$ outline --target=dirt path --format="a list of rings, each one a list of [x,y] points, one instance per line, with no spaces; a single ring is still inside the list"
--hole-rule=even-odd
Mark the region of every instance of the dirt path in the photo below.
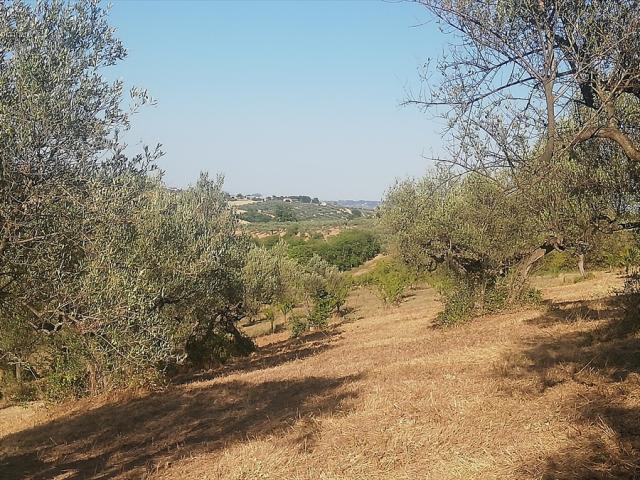
[[[398,308],[384,308],[373,294],[361,289],[350,301],[356,309],[351,322],[341,324],[328,334],[318,333],[295,343],[276,335],[264,340],[263,352],[253,358],[169,391],[90,407],[85,400],[63,416],[54,411],[13,428],[0,441],[0,478],[34,478],[275,479],[345,479],[638,478],[640,474],[640,340],[633,326],[622,321],[608,294],[621,281],[612,274],[599,274],[593,279],[576,284],[549,286],[544,292],[552,307],[483,318],[455,329],[435,330],[430,324],[440,306],[432,290],[418,291]]]

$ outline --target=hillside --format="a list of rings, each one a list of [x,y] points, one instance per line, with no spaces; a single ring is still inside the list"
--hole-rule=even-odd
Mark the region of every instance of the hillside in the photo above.
[[[636,478],[640,473],[640,341],[635,329],[621,321],[610,291],[621,284],[618,276],[603,273],[581,283],[545,280],[544,294],[547,307],[482,318],[458,328],[437,331],[430,324],[441,305],[431,289],[416,290],[399,308],[386,308],[367,290],[357,290],[350,299],[351,316],[328,332],[311,334],[301,340],[288,340],[285,333],[260,338],[262,350],[252,357],[156,394],[141,394],[129,398],[86,400],[47,411],[14,407],[0,411],[1,446],[0,467],[4,478],[35,478],[274,479],[327,479],[612,478]]]
[[[363,200],[338,200],[330,202],[344,207],[355,208],[367,210],[374,210],[380,205],[381,201]]]
[[[332,203],[304,203],[296,201],[286,202],[279,200],[253,201],[249,200],[237,201],[230,202],[236,211],[240,219],[249,223],[262,223],[296,221],[339,222],[372,215],[370,212],[342,206]]]

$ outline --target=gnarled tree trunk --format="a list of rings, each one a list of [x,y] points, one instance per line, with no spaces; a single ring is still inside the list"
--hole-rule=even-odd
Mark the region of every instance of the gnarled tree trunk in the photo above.
[[[516,270],[510,283],[509,290],[508,302],[512,303],[519,298],[527,284],[528,277],[532,268],[536,262],[543,258],[547,254],[554,250],[554,246],[550,245],[545,245],[536,249],[521,261]]]
[[[580,253],[578,256],[578,268],[581,276],[584,277],[585,277],[586,273],[585,272],[584,260],[585,256],[584,253]]]

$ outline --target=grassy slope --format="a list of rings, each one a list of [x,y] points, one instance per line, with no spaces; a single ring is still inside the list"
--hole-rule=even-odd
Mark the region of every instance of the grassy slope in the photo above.
[[[0,470],[11,478],[139,478],[146,474],[155,479],[328,479],[611,478],[629,478],[640,473],[640,364],[638,335],[618,321],[618,313],[608,300],[610,288],[620,284],[619,277],[600,273],[593,279],[575,284],[556,284],[543,290],[551,305],[548,311],[530,310],[485,318],[451,330],[432,330],[431,323],[440,306],[432,290],[418,291],[397,309],[383,307],[373,294],[361,289],[351,299],[353,321],[338,324],[329,334],[315,333],[300,341],[288,341],[285,333],[261,338],[262,351],[254,357],[161,393],[98,403],[88,400],[18,420],[14,411],[0,426],[6,430],[0,449]]]
[[[275,216],[277,209],[284,207],[292,210],[298,222],[312,220],[323,221],[348,220],[351,209],[332,204],[322,205],[318,204],[295,202],[288,203],[278,200],[252,203],[245,203],[237,208],[247,212],[261,212],[270,215]],[[371,215],[371,212],[365,210],[364,215]]]

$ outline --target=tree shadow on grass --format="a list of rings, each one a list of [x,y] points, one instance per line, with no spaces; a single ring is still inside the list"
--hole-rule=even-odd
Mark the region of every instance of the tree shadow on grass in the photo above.
[[[0,470],[3,479],[49,479],[63,474],[66,479],[140,478],[147,473],[188,455],[215,451],[234,443],[283,431],[308,418],[350,408],[357,395],[357,385],[360,375],[336,378],[309,377],[297,380],[254,382],[232,381],[210,384],[175,387],[166,392],[116,404],[110,404],[10,435],[2,439],[0,447]]]
[[[571,441],[571,446],[555,453],[544,460],[541,465],[539,459],[522,467],[524,471],[545,479],[579,479],[640,478],[640,318],[623,314],[622,297],[613,297],[605,301],[566,302],[552,305],[549,311],[531,322],[542,327],[550,327],[560,324],[567,326],[560,334],[545,334],[529,340],[522,351],[520,365],[504,373],[508,380],[525,380],[537,385],[527,393],[542,396],[555,387],[563,388],[560,395],[552,395],[554,406],[566,418],[571,419],[573,429],[567,433]]]
[[[237,373],[243,373],[275,367],[288,362],[308,358],[333,348],[340,337],[341,331],[335,328],[331,330],[312,332],[297,338],[292,338],[272,343],[260,348],[253,355],[235,358],[229,363],[213,370],[180,375],[173,379],[173,384],[182,384],[197,381],[209,380]]]
[[[620,302],[616,297],[603,298],[605,299],[555,302],[547,300],[544,303],[546,310],[545,314],[527,321],[527,323],[543,327],[551,327],[555,325],[586,321],[598,320],[608,320],[619,319],[623,313]]]

